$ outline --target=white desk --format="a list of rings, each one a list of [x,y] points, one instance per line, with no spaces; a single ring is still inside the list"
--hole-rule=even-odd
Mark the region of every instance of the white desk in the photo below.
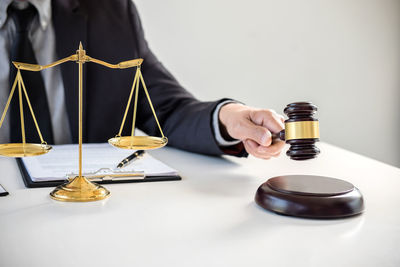
[[[79,203],[62,203],[51,200],[49,196],[50,188],[25,189],[16,164],[12,159],[0,158],[0,183],[10,192],[9,196],[0,198],[0,266],[119,266],[202,266],[375,266],[400,266],[400,169],[390,166],[324,143],[319,143],[322,153],[318,159],[302,162],[291,161],[283,154],[280,158],[266,161],[253,158],[241,159],[231,157],[216,158],[188,153],[169,148],[152,151],[151,154],[179,170],[183,181],[107,185],[113,196],[103,202]],[[253,200],[256,188],[268,178],[285,174],[312,174],[342,178],[355,184],[365,196],[366,211],[363,215],[347,219],[333,220],[312,220],[281,216],[259,208]]]

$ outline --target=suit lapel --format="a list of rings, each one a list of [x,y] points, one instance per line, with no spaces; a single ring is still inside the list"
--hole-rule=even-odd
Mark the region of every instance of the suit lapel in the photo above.
[[[87,39],[87,16],[83,9],[76,0],[67,1],[65,0],[52,0],[52,16],[56,39],[56,50],[58,59],[60,59],[74,54],[78,48],[80,40],[82,42],[84,49],[86,49]],[[74,143],[78,143],[78,67],[77,63],[71,62],[61,64],[61,71],[63,80],[65,96],[65,102],[68,115],[72,139]],[[85,65],[84,63],[83,74],[83,142],[86,142],[86,116],[87,112],[86,107],[86,92]]]

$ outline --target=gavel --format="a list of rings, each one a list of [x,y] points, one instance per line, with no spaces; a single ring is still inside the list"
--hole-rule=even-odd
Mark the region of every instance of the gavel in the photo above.
[[[317,110],[317,106],[316,106],[310,102],[296,102],[287,105],[283,112],[289,117],[285,122],[285,129],[272,137],[285,141],[288,144],[290,144],[290,148],[285,154],[294,160],[305,160],[315,158],[321,151],[314,145],[319,139],[319,120],[313,117]]]
[[[354,185],[346,181],[335,178],[305,174],[297,175],[283,175],[270,178],[259,187],[255,195],[255,200],[258,205],[267,210],[280,214],[306,218],[310,218],[327,219],[348,217],[362,213],[364,209],[364,203],[362,194]],[[317,111],[317,107],[309,102],[296,102],[287,105],[283,112],[289,117],[285,122],[285,129],[278,133],[273,135],[274,140],[279,139],[284,141],[291,146],[286,153],[292,160],[305,160],[315,158],[321,151],[315,146],[315,142],[319,141],[319,121],[313,117]]]

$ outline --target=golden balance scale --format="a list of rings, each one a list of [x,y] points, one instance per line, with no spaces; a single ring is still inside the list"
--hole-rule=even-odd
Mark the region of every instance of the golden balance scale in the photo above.
[[[18,89],[21,129],[22,143],[16,143],[0,144],[0,155],[11,157],[19,157],[36,156],[48,153],[52,147],[46,143],[42,136],[22,78],[20,70],[35,71],[40,71],[49,68],[71,61],[75,61],[79,66],[79,171],[79,175],[70,181],[62,185],[55,188],[50,194],[51,198],[59,201],[78,202],[83,202],[101,200],[106,198],[111,194],[107,189],[86,179],[82,174],[82,121],[83,69],[83,64],[89,62],[97,63],[106,67],[116,69],[124,69],[133,67],[137,68],[128,101],[119,132],[115,137],[108,140],[110,144],[116,147],[124,149],[140,149],[144,150],[160,148],[166,145],[169,140],[164,135],[158,120],[140,69],[143,59],[135,59],[118,63],[119,64],[111,64],[88,56],[80,43],[79,48],[75,54],[47,65],[42,65],[13,62],[18,71],[7,101],[6,105],[0,120],[0,129],[2,125],[14,93],[18,84]],[[144,136],[135,136],[135,125],[139,87],[139,83],[141,83],[159,129],[162,137]],[[28,106],[42,144],[26,143],[24,123],[23,107],[22,96],[25,96]],[[131,136],[121,136],[134,91],[135,93]]]

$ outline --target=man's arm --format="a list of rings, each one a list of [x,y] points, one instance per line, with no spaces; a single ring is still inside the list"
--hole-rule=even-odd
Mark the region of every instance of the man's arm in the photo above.
[[[144,79],[149,90],[149,93],[165,135],[169,138],[169,145],[182,149],[205,154],[219,155],[224,153],[216,141],[212,125],[212,115],[217,105],[227,99],[222,99],[218,101],[204,102],[197,100],[194,96],[184,89],[160,62],[152,52],[147,44],[137,10],[133,3],[129,1],[132,23],[133,27],[139,54],[144,60],[142,67],[142,71]],[[145,95],[141,92],[138,104],[138,127],[150,135],[159,135],[155,122]]]
[[[218,116],[220,123],[221,132],[225,134],[225,140],[236,139],[243,141],[238,144],[230,146],[220,146],[216,140],[212,120],[213,114],[217,106],[228,99],[210,102],[201,102],[194,98],[192,94],[185,90],[159,61],[150,49],[145,39],[143,30],[137,10],[133,3],[129,0],[132,23],[140,56],[144,59],[142,70],[144,78],[147,82],[150,96],[154,104],[158,118],[165,134],[169,139],[169,144],[175,147],[199,153],[216,155],[225,154],[240,156],[245,156],[247,152],[257,157],[268,159],[272,156],[277,156],[283,148],[284,142],[279,142],[272,144],[271,133],[278,132],[283,129],[283,117],[267,110],[259,110],[235,103],[226,104],[220,108]],[[139,102],[139,109],[138,126],[148,134],[153,135],[159,135],[152,113],[148,106],[147,100],[142,93]]]

